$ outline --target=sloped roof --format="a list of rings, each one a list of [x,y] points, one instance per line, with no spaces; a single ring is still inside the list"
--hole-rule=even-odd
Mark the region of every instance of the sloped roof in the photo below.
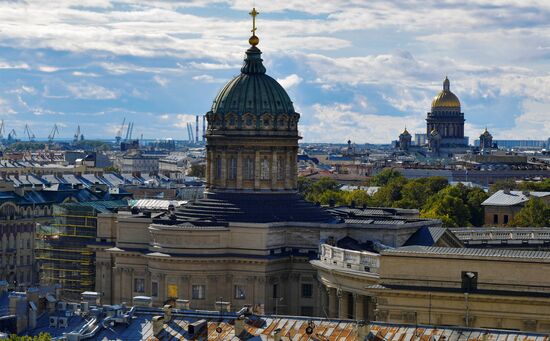
[[[484,206],[511,206],[520,205],[528,201],[532,197],[537,197],[541,198],[543,197],[550,196],[550,192],[537,192],[535,191],[531,192],[513,191],[509,191],[499,190],[488,198],[481,204]]]

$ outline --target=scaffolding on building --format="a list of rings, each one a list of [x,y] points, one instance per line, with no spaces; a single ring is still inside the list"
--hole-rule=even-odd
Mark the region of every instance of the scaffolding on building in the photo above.
[[[39,263],[41,284],[61,284],[61,295],[66,299],[79,299],[81,293],[85,291],[95,291],[95,256],[93,251],[87,246],[96,243],[97,227],[97,214],[102,213],[107,213],[119,208],[128,206],[126,201],[119,200],[115,201],[99,201],[79,203],[67,203],[53,206],[53,220],[51,224],[37,226],[36,237],[36,259]]]

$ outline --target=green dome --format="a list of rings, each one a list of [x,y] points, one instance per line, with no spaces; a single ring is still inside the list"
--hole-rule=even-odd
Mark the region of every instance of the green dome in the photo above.
[[[258,116],[267,113],[274,115],[279,114],[291,114],[295,113],[292,101],[282,86],[273,78],[265,74],[266,70],[262,63],[261,52],[257,47],[253,46],[246,51],[246,57],[243,65],[241,69],[241,74],[230,81],[225,85],[215,98],[210,112],[223,115],[230,113],[241,115],[248,113]]]

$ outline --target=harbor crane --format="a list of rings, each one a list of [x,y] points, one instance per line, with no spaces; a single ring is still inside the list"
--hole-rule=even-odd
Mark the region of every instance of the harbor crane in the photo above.
[[[33,132],[31,130],[28,124],[26,124],[24,129],[24,133],[27,134],[28,138],[30,142],[34,142],[35,138],[35,136]]]
[[[48,136],[48,140],[51,144],[55,138],[56,134],[59,134],[59,130],[57,124],[54,124],[54,126],[51,131],[49,135]]]
[[[14,141],[16,139],[17,135],[15,129],[13,129],[9,132],[8,137],[8,141]]]
[[[81,132],[81,129],[79,125],[78,124],[77,129],[73,137],[73,143],[75,143],[79,141],[79,140],[82,141],[84,140],[84,136]]]
[[[4,139],[5,129],[4,124],[4,120],[1,120],[0,125],[0,140],[3,140]]]

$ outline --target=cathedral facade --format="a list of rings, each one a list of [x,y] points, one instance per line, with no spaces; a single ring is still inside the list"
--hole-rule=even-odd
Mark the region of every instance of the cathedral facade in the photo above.
[[[464,135],[464,113],[461,112],[461,105],[458,98],[450,89],[450,80],[446,77],[443,83],[443,88],[433,100],[431,106],[431,111],[427,113],[426,124],[426,131],[428,138],[428,142],[429,152],[441,156],[451,155],[457,152],[465,151],[468,147],[467,139]]]

